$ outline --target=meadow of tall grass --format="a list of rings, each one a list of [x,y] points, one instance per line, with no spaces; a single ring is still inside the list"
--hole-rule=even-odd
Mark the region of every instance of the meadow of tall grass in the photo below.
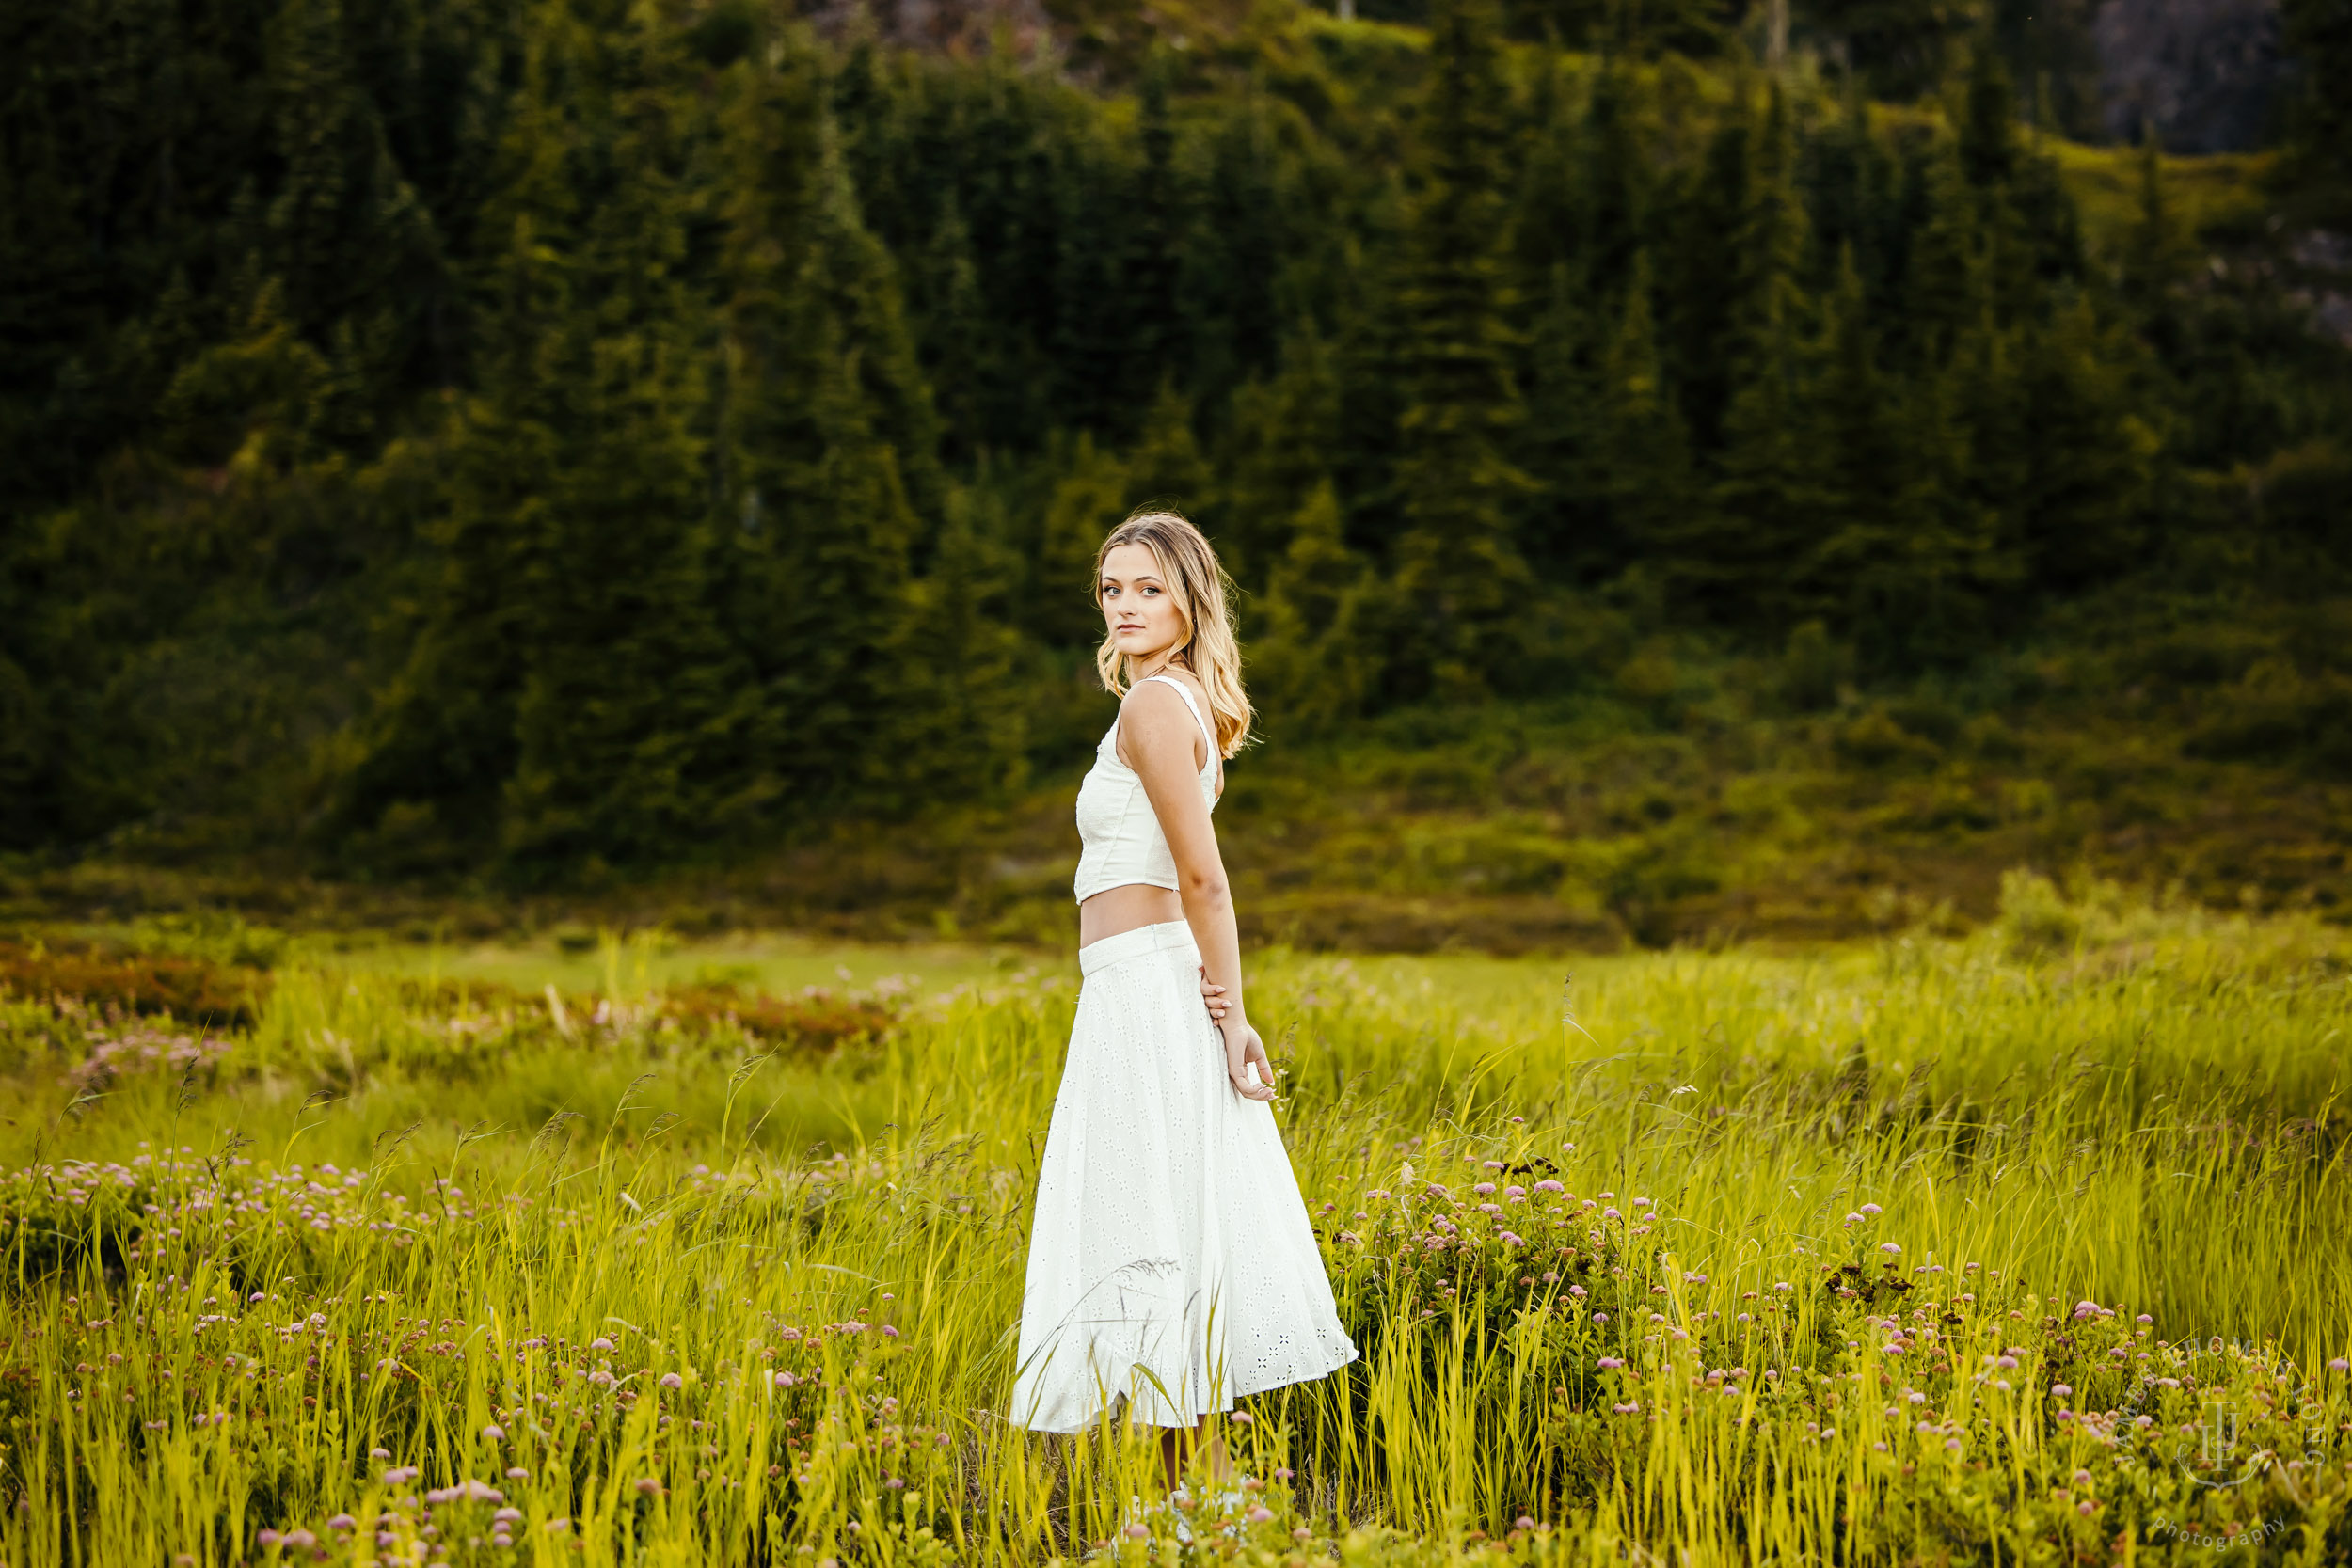
[[[2352,938],[2307,920],[2227,918],[2016,877],[1992,927],[1795,954],[1743,950],[1517,960],[1263,956],[1251,994],[1286,1073],[1279,1114],[1359,1361],[1329,1379],[1249,1399],[1221,1429],[1245,1480],[1155,1508],[1156,1445],[1117,1423],[1077,1439],[1027,1435],[1005,1424],[1031,1187],[1075,992],[1073,963],[984,955],[609,941],[600,955],[275,948],[249,968],[251,1024],[232,1029],[24,992],[1,1004],[0,1563],[885,1562],[1886,1562],[2352,1561],[2352,1182],[2344,1088]]]

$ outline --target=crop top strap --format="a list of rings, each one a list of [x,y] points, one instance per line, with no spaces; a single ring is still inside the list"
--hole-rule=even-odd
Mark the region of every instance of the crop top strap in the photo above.
[[[1187,687],[1182,682],[1168,674],[1156,674],[1145,678],[1169,685],[1176,689],[1202,730],[1207,743],[1207,761],[1203,767],[1203,772],[1214,768],[1219,756],[1216,735],[1201,712],[1197,701]]]

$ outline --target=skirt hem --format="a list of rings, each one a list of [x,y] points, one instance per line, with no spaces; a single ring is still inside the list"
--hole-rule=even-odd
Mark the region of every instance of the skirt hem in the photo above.
[[[1235,1389],[1222,1403],[1200,1408],[1191,1422],[1157,1420],[1138,1410],[1138,1402],[1126,1401],[1127,1409],[1139,1411],[1134,1418],[1134,1425],[1175,1431],[1184,1430],[1210,1416],[1230,1414],[1240,1401],[1281,1387],[1320,1380],[1361,1359],[1361,1353],[1351,1347],[1349,1354],[1329,1362],[1319,1370],[1281,1376],[1250,1387]],[[1006,1416],[1006,1423],[1016,1430],[1067,1435],[1092,1430],[1111,1418],[1113,1412],[1120,1408],[1119,1398],[1075,1423],[1057,1424],[1047,1421],[1026,1422],[1014,1416]]]

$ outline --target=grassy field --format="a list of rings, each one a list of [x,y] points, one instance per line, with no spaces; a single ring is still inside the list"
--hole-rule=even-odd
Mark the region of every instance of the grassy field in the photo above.
[[[1567,960],[1264,955],[1252,991],[1287,1074],[1279,1116],[1360,1362],[1325,1382],[1254,1398],[1226,1431],[1254,1484],[1190,1516],[1132,1512],[1152,1465],[1142,1437],[1031,1438],[1004,1426],[1029,1197],[1075,990],[1074,964],[1022,953],[634,938],[477,950],[297,940],[240,928],[53,929],[0,948],[13,998],[1,1006],[0,1560],[9,1568],[151,1562],[1040,1562],[1100,1553],[1124,1562],[2333,1562],[2352,1557],[2352,1196],[2344,1084],[2352,939],[2305,917],[2225,918],[2018,878],[1987,927],[1792,954],[1677,951]]]

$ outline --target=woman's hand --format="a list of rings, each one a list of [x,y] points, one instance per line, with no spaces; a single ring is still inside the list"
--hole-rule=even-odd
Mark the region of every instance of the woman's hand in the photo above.
[[[1199,966],[1202,996],[1214,1022],[1221,1025],[1231,1003],[1225,999],[1225,987],[1207,981],[1204,964]]]
[[[1270,1101],[1275,1098],[1274,1074],[1258,1032],[1245,1021],[1237,1020],[1219,1025],[1225,1042],[1229,1078],[1236,1092],[1252,1101]],[[1252,1082],[1248,1069],[1253,1063],[1257,1069],[1256,1082]]]

